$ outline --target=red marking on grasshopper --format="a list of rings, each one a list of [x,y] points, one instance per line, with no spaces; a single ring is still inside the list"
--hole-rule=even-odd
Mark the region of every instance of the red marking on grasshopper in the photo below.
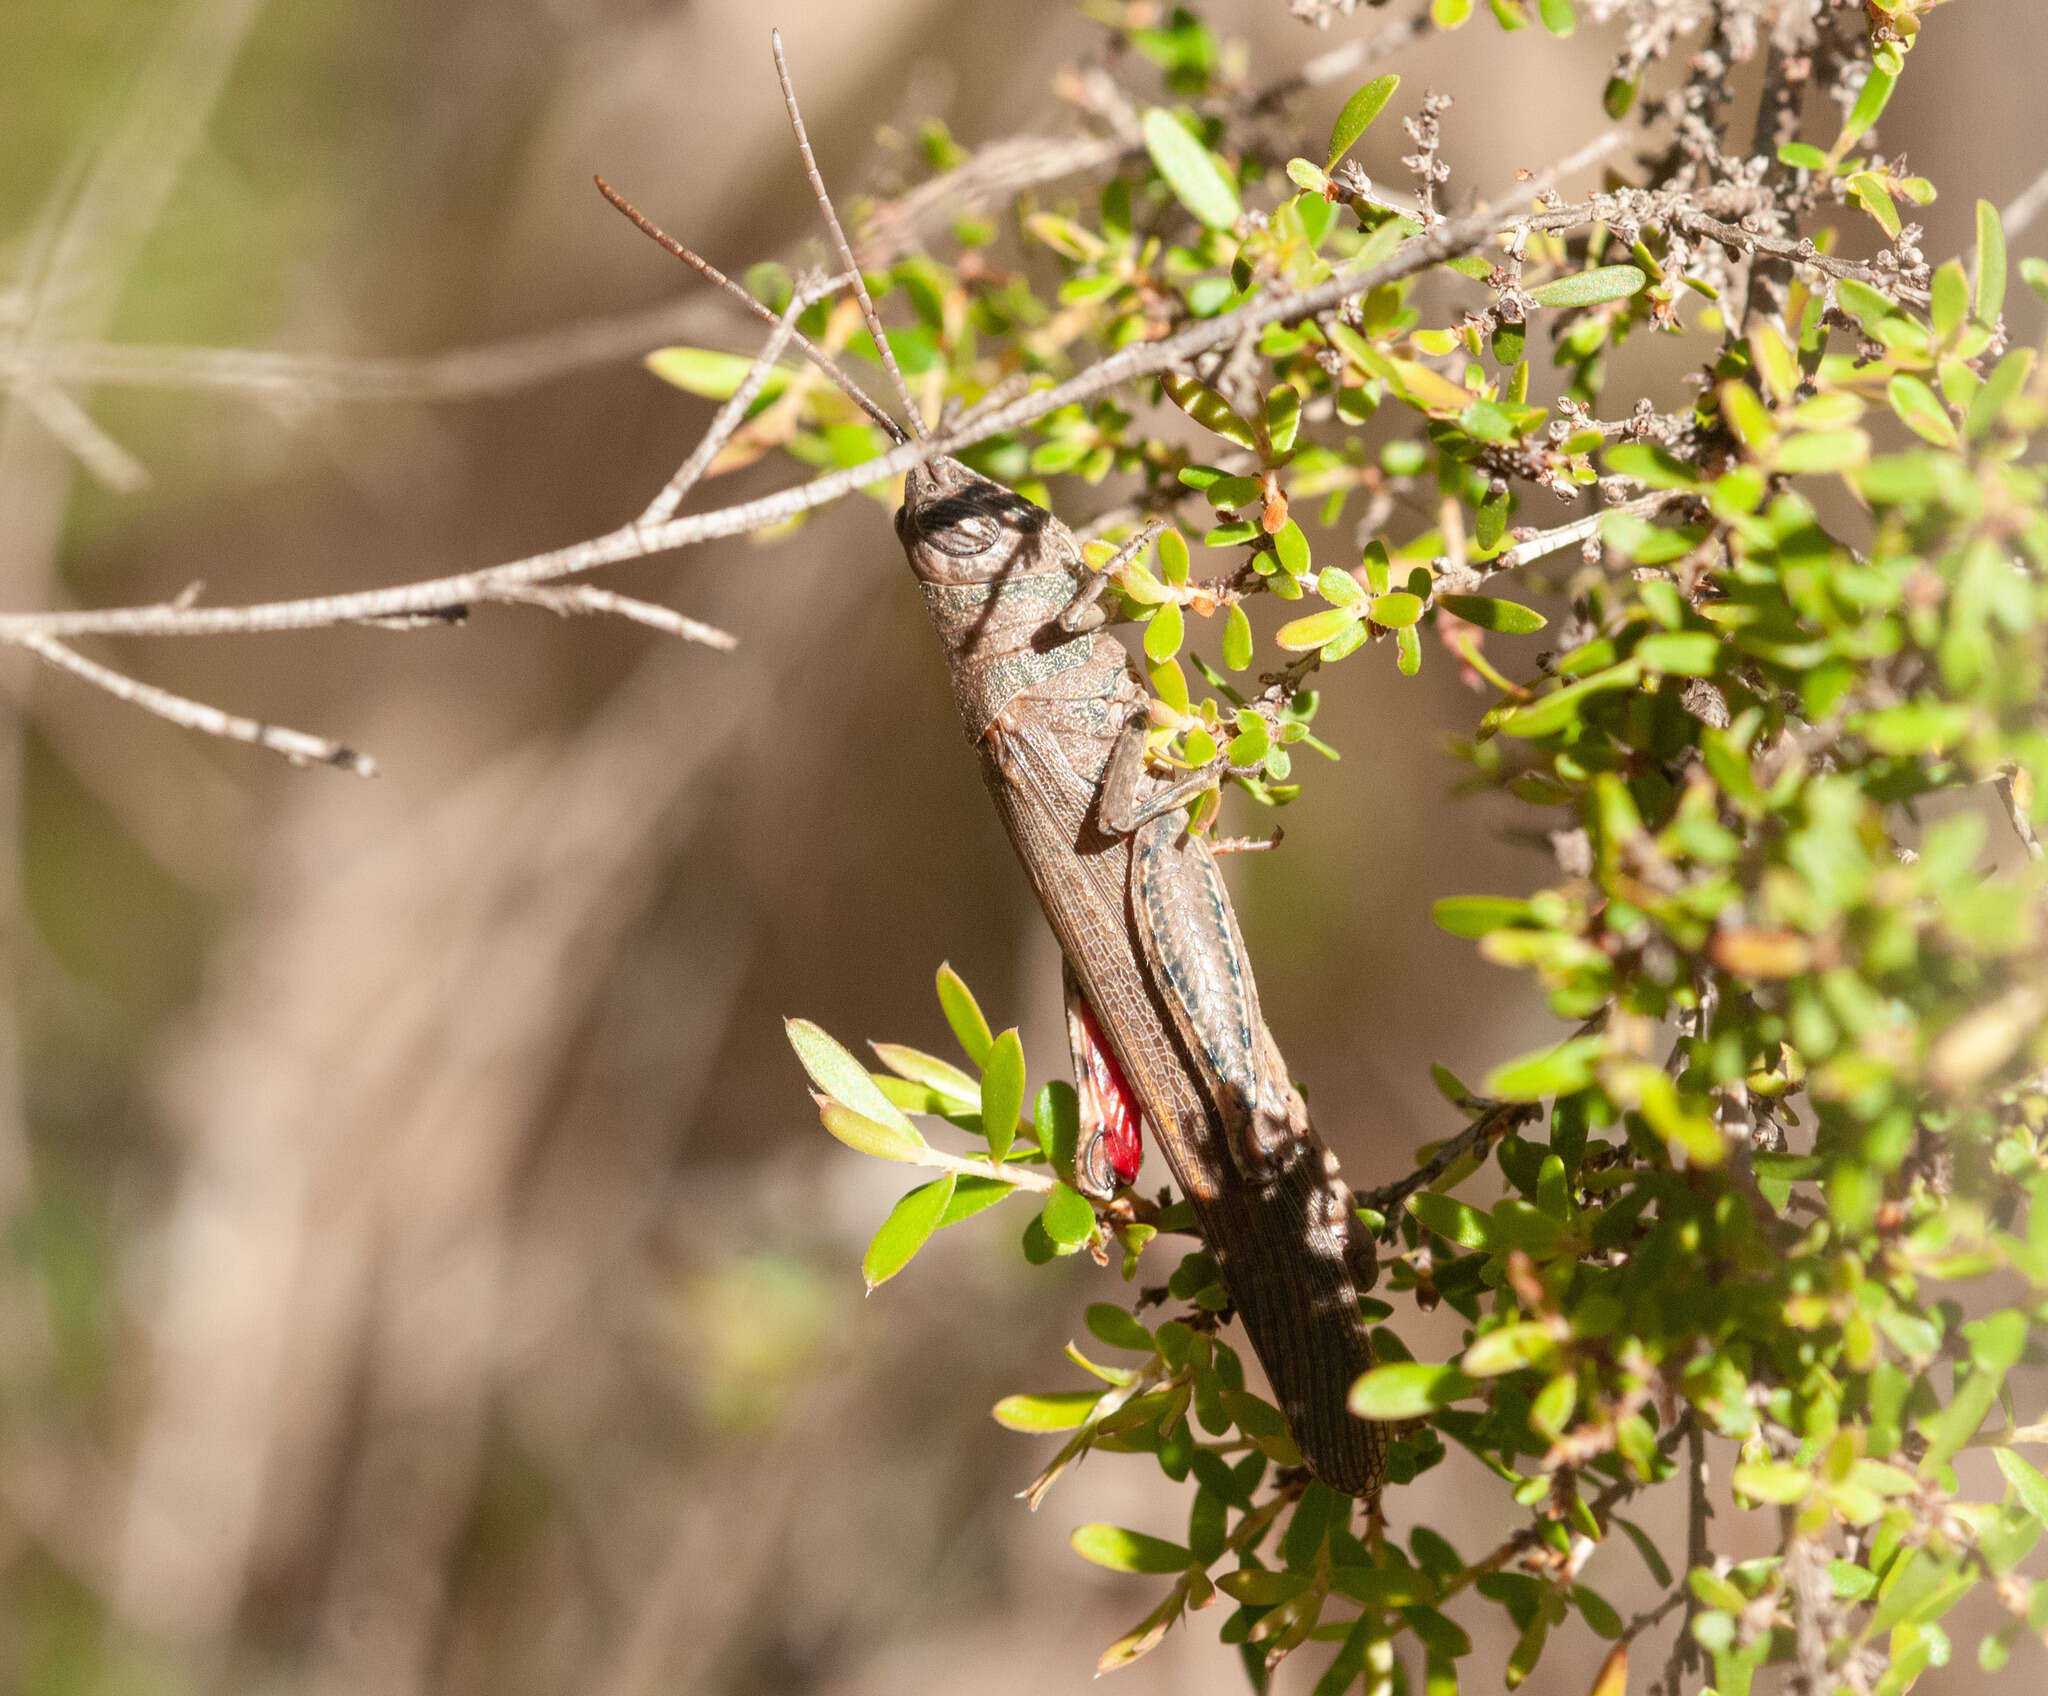
[[[1085,1176],[1095,1165],[1098,1146],[1118,1186],[1134,1182],[1142,1162],[1141,1111],[1094,1015],[1084,999],[1075,997],[1083,1039],[1077,1083],[1084,1143],[1076,1163]]]

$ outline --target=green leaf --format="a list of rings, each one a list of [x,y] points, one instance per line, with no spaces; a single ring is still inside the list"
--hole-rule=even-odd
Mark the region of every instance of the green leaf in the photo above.
[[[1169,374],[1161,378],[1162,390],[1172,402],[1205,428],[1249,450],[1257,451],[1258,443],[1256,434],[1245,420],[1235,412],[1218,392],[1193,378],[1178,374]]]
[[[1357,624],[1359,615],[1346,608],[1334,607],[1285,624],[1275,634],[1274,640],[1278,646],[1293,652],[1301,652],[1319,648],[1339,634]]]
[[[1073,1085],[1063,1080],[1052,1080],[1042,1087],[1036,1099],[1033,1122],[1035,1138],[1046,1161],[1059,1169],[1066,1169],[1072,1164],[1078,1139],[1078,1099]]]
[[[1629,1538],[1643,1560],[1657,1586],[1661,1589],[1669,1589],[1673,1576],[1659,1548],[1644,1530],[1633,1522],[1618,1514],[1612,1520]]]
[[[1969,310],[1971,297],[1970,286],[1959,262],[1951,260],[1939,267],[1934,274],[1931,291],[1930,324],[1938,341],[1947,342],[1961,325]]]
[[[645,356],[645,367],[662,380],[689,393],[708,399],[727,400],[737,392],[754,362],[752,357],[677,345],[657,350]],[[786,388],[791,373],[776,368],[770,372],[760,392],[763,398],[773,397]]]
[[[2048,1526],[2048,1478],[2014,1450],[2006,1447],[1994,1449],[1994,1456],[2008,1483],[2013,1487],[2027,1511],[2038,1521]]]
[[[1632,661],[1603,670],[1528,704],[1511,709],[1500,718],[1498,728],[1504,734],[1524,739],[1548,736],[1575,722],[1582,707],[1593,697],[1605,691],[1636,686],[1641,680],[1641,665]]]
[[[1874,68],[1868,76],[1837,142],[1835,151],[1837,159],[1846,153],[1849,147],[1875,124],[1890,99],[1895,82],[1893,76]]]
[[[1426,1228],[1463,1247],[1485,1250],[1492,1244],[1492,1222],[1487,1214],[1451,1196],[1425,1189],[1408,1198],[1408,1211]]]
[[[1954,448],[1960,440],[1955,425],[1930,387],[1920,378],[1903,373],[1892,376],[1886,388],[1893,412],[1914,432],[1938,447]]]
[[[1811,1468],[1773,1461],[1737,1463],[1732,1472],[1732,1486],[1738,1493],[1759,1502],[1789,1506],[1802,1501],[1815,1484],[1815,1475]]]
[[[1410,1361],[1391,1363],[1371,1369],[1354,1383],[1348,1397],[1349,1410],[1359,1417],[1379,1421],[1397,1421],[1421,1417],[1456,1399],[1476,1393],[1479,1386],[1454,1366]]]
[[[1780,444],[1775,456],[1777,469],[1787,474],[1827,474],[1844,472],[1864,466],[1869,461],[1871,445],[1867,432],[1853,428],[1819,431],[1792,436]]]
[[[1438,1585],[1428,1574],[1409,1567],[1375,1568],[1350,1565],[1334,1566],[1330,1574],[1331,1587],[1370,1609],[1381,1610],[1425,1604],[1435,1599],[1440,1592]]]
[[[1325,165],[1325,171],[1333,169],[1380,113],[1398,87],[1400,80],[1399,75],[1387,74],[1376,78],[1359,88],[1348,100],[1334,124]]]
[[[900,1076],[925,1086],[957,1108],[967,1111],[979,1110],[981,1093],[974,1080],[958,1068],[932,1055],[899,1044],[871,1042],[870,1046],[883,1064]]]
[[[1473,595],[1442,595],[1437,597],[1436,604],[1461,619],[1487,630],[1502,634],[1529,634],[1545,628],[1548,620],[1533,609],[1515,602]]]
[[[870,1291],[899,1273],[932,1236],[953,1198],[956,1178],[950,1173],[902,1196],[873,1238],[862,1260],[863,1277]]]
[[[882,1124],[838,1103],[828,1101],[821,1109],[821,1120],[830,1134],[857,1152],[898,1162],[915,1163],[929,1146],[916,1131]]]
[[[1128,1311],[1111,1303],[1094,1303],[1087,1307],[1084,1317],[1089,1329],[1097,1338],[1111,1346],[1146,1353],[1152,1353],[1155,1346],[1152,1333]]]
[[[1173,113],[1154,107],[1144,113],[1141,125],[1144,142],[1156,168],[1185,208],[1202,223],[1215,229],[1229,229],[1242,214],[1237,192],[1223,166]]]
[[[1998,209],[1988,201],[1979,200],[1977,204],[1977,272],[1974,295],[1975,317],[1987,328],[1996,324],[2003,308],[2007,279],[2007,248]]]
[[[1241,604],[1234,603],[1230,608],[1226,620],[1222,643],[1222,656],[1225,665],[1232,671],[1243,671],[1250,665],[1254,650],[1253,636],[1249,620]]]
[[[1292,1599],[1309,1588],[1312,1581],[1307,1573],[1246,1568],[1223,1575],[1217,1587],[1232,1599],[1250,1607],[1270,1608]]]
[[[993,1033],[972,992],[949,964],[942,964],[937,973],[937,994],[947,1022],[970,1061],[978,1067],[985,1064],[994,1042]]]
[[[1550,1096],[1574,1093],[1593,1082],[1593,1066],[1604,1051],[1604,1039],[1597,1035],[1573,1038],[1555,1046],[1527,1054],[1494,1069],[1482,1086],[1482,1094],[1498,1100],[1535,1102]]]
[[[1018,1032],[1012,1027],[997,1037],[986,1060],[979,1095],[983,1131],[992,1159],[1000,1163],[1010,1151],[1020,1118],[1026,1091],[1025,1063]]]
[[[1460,1368],[1471,1378],[1494,1377],[1526,1368],[1548,1366],[1557,1356],[1557,1344],[1547,1324],[1539,1321],[1520,1321],[1486,1332],[1477,1338],[1459,1362]]]
[[[1553,309],[1582,308],[1630,297],[1645,287],[1649,280],[1645,272],[1632,264],[1601,267],[1551,282],[1532,291],[1532,299],[1540,306]]]
[[[1721,638],[1710,632],[1658,632],[1643,639],[1634,650],[1634,658],[1649,671],[1668,675],[1707,676],[1713,674],[1722,649]]]
[[[961,1175],[956,1178],[953,1196],[939,1222],[941,1229],[957,1224],[1019,1193],[1017,1187],[1001,1179]]]
[[[1892,239],[1896,240],[1901,233],[1902,221],[1891,196],[1882,179],[1873,172],[1863,171],[1852,174],[1847,180],[1852,197],[1864,207]]]
[[[1280,384],[1267,395],[1265,411],[1266,434],[1270,445],[1276,455],[1285,455],[1293,449],[1300,418],[1301,398],[1298,390],[1289,384]]]
[[[1056,1183],[1044,1204],[1041,1219],[1046,1235],[1058,1246],[1071,1248],[1086,1242],[1095,1229],[1096,1219],[1092,1204],[1086,1198],[1064,1183]]]
[[[1091,1563],[1116,1571],[1145,1574],[1165,1574],[1185,1571],[1194,1559],[1186,1547],[1146,1534],[1101,1523],[1080,1525],[1071,1535],[1070,1542],[1075,1551]]]
[[[1167,584],[1177,587],[1187,584],[1191,566],[1191,558],[1186,540],[1176,528],[1168,527],[1160,533],[1157,543],[1157,551],[1163,575]]]
[[[1249,709],[1240,709],[1234,717],[1240,733],[1229,743],[1228,756],[1232,765],[1243,767],[1256,766],[1265,760],[1271,746],[1269,726],[1263,715]]]
[[[1334,567],[1327,567],[1319,573],[1316,581],[1317,591],[1333,605],[1353,609],[1362,608],[1366,598],[1365,591],[1352,574]]]
[[[885,1096],[858,1059],[815,1023],[801,1019],[785,1020],[785,1033],[801,1064],[819,1090],[861,1116],[897,1133],[922,1141],[903,1113]]]
[[[1532,916],[1530,904],[1524,899],[1479,895],[1441,898],[1432,906],[1432,917],[1437,926],[1455,936],[1473,939],[1495,930],[1528,923]]]
[[[1425,608],[1421,598],[1411,592],[1396,591],[1374,597],[1369,604],[1368,613],[1372,621],[1386,628],[1401,629],[1417,624]]]
[[[1104,1392],[1095,1390],[1035,1394],[1015,1394],[1001,1398],[992,1411],[996,1421],[1009,1430],[1034,1434],[1072,1429],[1084,1424]]]
[[[1311,556],[1308,541],[1299,524],[1290,518],[1284,522],[1273,538],[1275,552],[1280,564],[1295,578],[1307,578],[1311,568]]]
[[[1179,603],[1170,601],[1161,605],[1145,625],[1143,643],[1147,657],[1157,663],[1163,663],[1177,654],[1183,642],[1185,631],[1184,615]]]

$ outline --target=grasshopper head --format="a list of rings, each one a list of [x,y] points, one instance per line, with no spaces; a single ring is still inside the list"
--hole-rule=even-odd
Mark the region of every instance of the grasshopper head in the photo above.
[[[949,458],[940,458],[907,473],[903,503],[895,518],[897,532],[914,571],[924,581],[948,584],[991,583],[1009,576],[1044,570],[1056,562],[1058,522],[1049,513],[1012,491]]]

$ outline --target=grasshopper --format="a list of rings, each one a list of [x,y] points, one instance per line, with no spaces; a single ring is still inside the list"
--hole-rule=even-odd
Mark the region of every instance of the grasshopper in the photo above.
[[[1374,1279],[1372,1240],[1263,1019],[1242,935],[1207,841],[1190,831],[1189,806],[1224,774],[1219,770],[1155,777],[1145,757],[1149,691],[1122,645],[1109,633],[1100,595],[1115,564],[1091,571],[1074,534],[1049,512],[949,457],[934,457],[908,472],[895,527],[940,639],[957,704],[988,789],[1064,956],[1068,1023],[1083,1118],[1073,1173],[1079,1188],[1105,1203],[1139,1171],[1139,1119],[1150,1124],[1310,1470],[1336,1490],[1375,1499],[1386,1471],[1382,1428],[1349,1415],[1346,1393],[1373,1358],[1358,1298]],[[784,102],[811,187],[912,430],[926,434],[814,161],[778,34],[771,37]],[[600,184],[609,199],[668,250],[772,323],[777,315]],[[798,336],[797,346],[897,442],[906,432],[824,353]]]
[[[1156,780],[1145,768],[1148,689],[1093,599],[1100,586],[1072,532],[1050,513],[952,459],[939,458],[908,473],[896,527],[942,644],[956,701],[987,787],[1064,955],[1076,1073],[1084,1110],[1075,1177],[1101,1199],[1136,1175],[1130,1105],[1151,1125],[1310,1469],[1333,1488],[1373,1497],[1385,1474],[1381,1429],[1348,1415],[1345,1392],[1372,1359],[1357,1297],[1371,1281],[1371,1243],[1335,1161],[1317,1136],[1262,1015],[1242,936],[1208,844],[1188,831],[1188,804],[1215,773]]]

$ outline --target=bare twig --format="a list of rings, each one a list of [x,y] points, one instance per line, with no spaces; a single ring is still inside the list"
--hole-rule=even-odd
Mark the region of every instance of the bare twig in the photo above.
[[[1712,1557],[1706,1534],[1706,1520],[1713,1516],[1706,1492],[1708,1475],[1703,1432],[1693,1412],[1688,1408],[1675,1429],[1683,1431],[1687,1447],[1686,1477],[1688,1489],[1687,1564],[1689,1569],[1709,1566]],[[1680,1585],[1686,1603],[1675,1641],[1658,1686],[1667,1696],[1680,1696],[1684,1675],[1699,1663],[1700,1649],[1689,1628],[1698,1605],[1689,1585]]]
[[[1525,537],[1470,572],[1472,580],[1480,583],[1495,575],[1515,570],[1555,553],[1582,544],[1598,534],[1605,519],[1614,512],[1649,518],[1691,498],[1687,491],[1660,491],[1618,504],[1569,523]]]
[[[696,332],[706,317],[701,295],[526,336],[428,355],[355,357],[251,349],[57,340],[0,344],[0,387],[14,387],[33,377],[64,385],[258,395],[302,404],[448,402],[507,395],[589,367],[641,358],[647,349]]]
[[[575,544],[487,568],[390,588],[230,607],[143,606],[95,610],[0,615],[0,641],[31,633],[62,637],[84,634],[191,636],[297,630],[438,612],[448,607],[501,598],[503,589],[529,586],[776,524],[921,465],[1132,381],[1180,367],[1202,353],[1274,323],[1299,321],[1466,252],[1535,215],[1518,207],[1487,209],[1441,224],[1377,266],[1342,273],[1311,289],[1265,297],[1156,341],[1130,344],[1059,385],[1032,392],[971,422],[771,495],[651,526],[632,523]],[[1626,143],[1625,131],[1607,133],[1553,169],[1545,178],[1584,168]]]
[[[1267,86],[1252,102],[1251,109],[1256,115],[1274,112],[1304,90],[1345,79],[1363,68],[1388,57],[1427,32],[1432,26],[1430,13],[1426,10],[1390,25],[1374,35],[1352,40],[1316,56],[1292,73]]]
[[[2030,816],[2032,785],[2030,775],[2022,767],[2012,766],[2000,772],[1994,781],[2011,827],[2032,860],[2044,859],[2044,847],[2033,827]]]
[[[268,749],[299,765],[317,764],[333,766],[363,777],[378,775],[374,761],[367,756],[334,741],[228,713],[137,680],[92,661],[50,637],[30,634],[10,639],[51,664],[121,700],[187,728]]]
[[[2001,225],[2008,241],[2030,227],[2048,205],[2048,168],[2044,168],[2030,184],[2004,208],[2001,214]]]
[[[836,278],[824,281],[806,280],[794,288],[788,303],[736,390],[726,401],[682,466],[635,520],[638,527],[657,527],[672,516],[745,416],[795,332],[796,319],[812,304],[837,289],[846,279]]]
[[[500,599],[538,606],[561,615],[607,615],[625,618],[678,638],[729,652],[738,646],[735,636],[713,625],[686,616],[659,605],[588,585],[556,586],[507,591]]]
[[[1030,188],[1111,166],[1143,145],[1134,137],[1116,134],[1067,137],[1021,135],[990,143],[962,164],[873,209],[863,229],[860,252],[870,266],[885,266],[915,250],[922,240],[923,227],[941,213],[956,206],[980,204],[1014,195]]]
[[[149,486],[151,479],[146,467],[96,424],[84,407],[61,388],[44,378],[28,378],[14,385],[17,398],[100,485],[117,494],[134,494]]]
[[[1398,1211],[1409,1196],[1429,1186],[1466,1155],[1484,1150],[1496,1136],[1504,1135],[1541,1116],[1539,1108],[1527,1103],[1490,1103],[1467,1128],[1442,1143],[1426,1162],[1402,1179],[1359,1195],[1358,1204],[1381,1214],[1388,1222],[1383,1234],[1390,1239],[1398,1221]]]
[[[328,764],[366,776],[375,775],[375,762],[345,745],[230,713],[137,680],[87,658],[60,642],[54,632],[17,620],[0,629],[0,641],[19,646],[121,700],[200,732],[269,749],[299,764]],[[610,613],[715,647],[732,648],[735,639],[724,632],[649,603],[588,586],[548,591],[514,575],[475,574],[466,591],[444,595],[429,603],[365,609],[356,615],[357,621],[406,624],[440,621],[476,600],[539,604],[558,613]],[[684,499],[740,423],[794,332],[795,319],[811,304],[839,286],[839,279],[802,281],[739,386],[718,411],[688,458],[631,529],[658,529]],[[190,610],[183,596],[164,611]]]

